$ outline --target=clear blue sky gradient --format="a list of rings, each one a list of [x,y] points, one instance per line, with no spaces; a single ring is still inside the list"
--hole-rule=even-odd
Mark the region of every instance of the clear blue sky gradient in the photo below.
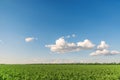
[[[46,45],[55,43],[55,40],[62,36],[65,36],[75,34],[77,38],[67,39],[67,41],[74,42],[83,41],[84,39],[88,39],[92,41],[93,43],[98,44],[99,44],[102,39],[112,46],[109,48],[114,49],[120,51],[120,45],[119,43],[120,39],[119,34],[120,36],[120,1],[118,0],[0,0],[0,40],[3,40],[0,44],[0,63],[21,63],[25,61],[29,63],[34,59],[38,59],[40,63],[39,59],[57,59],[61,60],[65,59],[79,61],[83,60],[81,61],[87,60],[92,62],[97,61],[103,60],[104,61],[120,61],[120,56],[118,55],[106,57],[106,56],[91,57],[89,54],[92,51],[83,51],[71,53],[63,54],[57,54],[51,53],[49,49],[44,46]],[[35,41],[34,41],[30,43],[27,43],[23,40],[27,37],[35,37],[39,39]]]

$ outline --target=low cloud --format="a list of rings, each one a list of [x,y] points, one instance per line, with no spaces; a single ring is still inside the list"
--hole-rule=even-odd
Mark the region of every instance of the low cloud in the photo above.
[[[101,50],[97,50],[89,55],[91,55],[91,56],[104,55],[111,55],[120,54],[120,52],[119,51],[115,51],[115,50],[112,51],[105,49]]]
[[[95,45],[89,40],[87,39],[82,42],[73,43],[73,42],[70,43],[66,41],[65,40],[64,38],[60,38],[56,40],[55,44],[49,45],[44,46],[51,49],[50,50],[53,52],[60,53],[76,52],[83,50],[86,50],[93,49]]]
[[[109,46],[108,43],[107,45],[105,41],[101,41],[100,45],[97,46],[97,49],[100,50],[106,49],[110,47]]]
[[[37,38],[31,37],[27,37],[26,39],[25,37],[25,42],[31,42],[35,40]]]
[[[101,41],[100,45],[98,45],[96,51],[91,53],[90,55],[92,56],[103,55],[111,55],[120,54],[120,52],[115,50],[111,50],[113,51],[107,49],[109,48],[108,43],[107,45],[105,41]]]
[[[77,63],[78,61],[74,59],[64,59],[60,58],[56,59],[52,59],[40,58],[36,58],[31,60],[30,60],[27,62],[38,63],[52,63],[50,64],[59,63]]]
[[[53,52],[58,53],[62,53],[77,52],[83,50],[89,50],[94,48],[95,47],[95,43],[94,45],[90,40],[86,39],[83,41],[73,43],[75,42],[67,42],[64,37],[62,37],[58,39],[55,41],[55,44],[47,45],[44,46],[48,48]],[[120,52],[116,50],[109,50],[110,45],[109,47],[108,43],[107,45],[105,41],[101,41],[99,45],[97,47],[96,45],[96,50],[94,52],[90,53],[91,56],[106,55],[113,55],[120,54]],[[70,37],[68,34],[67,38],[74,37],[71,35]]]

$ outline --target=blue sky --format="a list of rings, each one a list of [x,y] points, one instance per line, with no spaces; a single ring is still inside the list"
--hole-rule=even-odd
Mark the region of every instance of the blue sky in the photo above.
[[[99,46],[102,40],[106,43],[101,47],[103,47],[105,51],[106,49],[110,52],[105,54],[109,54],[113,51],[111,50],[120,51],[119,47],[120,47],[119,43],[120,39],[119,37],[120,31],[120,9],[120,1],[118,0],[1,0],[0,3],[0,63],[25,63],[58,62],[119,62],[120,58],[119,54],[115,55],[103,55],[91,56],[89,55],[97,49],[98,50],[99,50],[98,46]],[[91,43],[95,45],[95,46],[90,49],[80,50],[77,51],[73,49],[73,51],[68,51],[68,50],[72,48],[69,45],[67,52],[59,53],[59,49],[54,50],[56,51],[51,50],[51,45],[55,45],[55,41],[60,39],[64,40],[68,44],[73,42],[77,45],[78,42],[84,42],[84,40],[88,39]],[[28,37],[31,41],[25,41]],[[109,45],[111,47],[105,47],[105,45]],[[76,37],[72,37],[73,33]],[[68,35],[71,36],[70,38],[67,38]],[[64,38],[60,38],[63,37],[64,35]],[[45,47],[48,46],[49,44],[49,47]],[[58,49],[58,46],[54,46],[57,47]]]

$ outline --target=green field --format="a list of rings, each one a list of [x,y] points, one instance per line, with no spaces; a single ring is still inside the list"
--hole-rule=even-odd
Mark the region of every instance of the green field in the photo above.
[[[120,80],[120,65],[85,65],[69,64],[62,64],[56,65],[58,64],[53,64],[49,65],[51,64],[44,65],[40,64],[41,65],[0,65],[0,80]]]

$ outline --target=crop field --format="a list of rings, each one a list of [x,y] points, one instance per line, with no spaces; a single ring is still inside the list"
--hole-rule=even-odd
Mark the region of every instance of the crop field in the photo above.
[[[70,64],[45,64],[47,65],[43,64],[39,64],[33,65],[35,64],[31,64],[29,65],[0,65],[0,80],[120,80],[120,65],[86,65]]]

